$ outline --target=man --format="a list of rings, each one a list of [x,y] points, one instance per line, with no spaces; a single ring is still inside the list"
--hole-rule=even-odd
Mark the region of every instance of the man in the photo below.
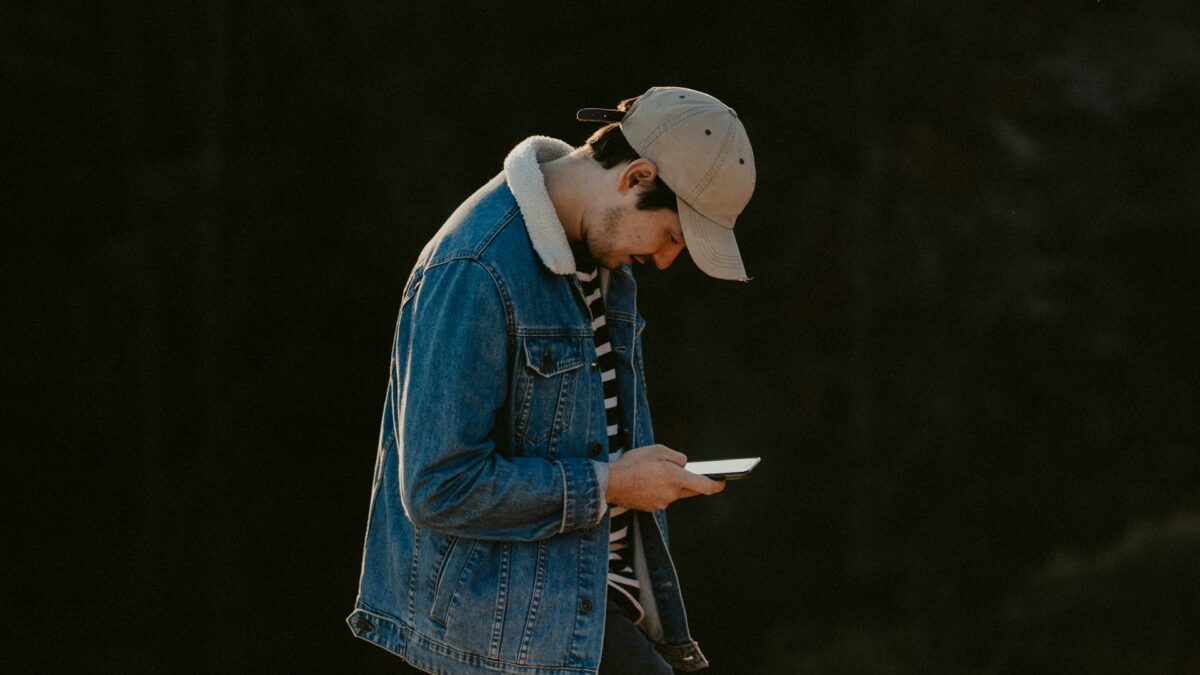
[[[609,122],[578,149],[548,137],[530,137],[508,154],[503,172],[461,205],[423,250],[405,287],[392,352],[356,609],[347,620],[353,632],[431,673],[499,672],[544,675],[595,673],[663,673],[704,668],[707,662],[688,632],[682,597],[668,550],[664,508],[675,499],[722,491],[723,483],[685,471],[685,455],[655,443],[645,396],[640,335],[644,323],[636,308],[633,262],[668,268],[686,245],[700,269],[719,279],[747,279],[731,228],[754,190],[755,170],[749,142],[736,112],[711,96],[689,89],[658,86],[614,110],[582,109],[579,119]]]

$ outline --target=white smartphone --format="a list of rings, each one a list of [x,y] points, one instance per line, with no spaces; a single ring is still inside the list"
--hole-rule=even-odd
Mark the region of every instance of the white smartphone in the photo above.
[[[721,460],[688,462],[684,467],[688,471],[716,480],[732,480],[746,478],[756,465],[761,461],[759,457],[741,458]]]

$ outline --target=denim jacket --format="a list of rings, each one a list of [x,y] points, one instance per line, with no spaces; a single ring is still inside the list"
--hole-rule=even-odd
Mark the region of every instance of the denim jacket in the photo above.
[[[575,261],[545,189],[539,163],[570,153],[571,146],[548,137],[531,137],[512,150],[501,173],[460,206],[423,250],[405,287],[393,343],[388,386],[381,423],[358,597],[347,621],[352,631],[424,670],[441,673],[498,672],[543,675],[595,673],[599,665],[605,624],[609,521],[605,499],[608,450],[603,396],[587,304],[575,275]],[[694,671],[708,665],[689,632],[677,576],[668,550],[665,512],[635,512],[634,560],[646,616],[640,626],[674,668]],[[654,443],[646,398],[640,338],[644,323],[636,308],[636,285],[628,265],[606,274],[606,303],[625,427],[633,448]]]

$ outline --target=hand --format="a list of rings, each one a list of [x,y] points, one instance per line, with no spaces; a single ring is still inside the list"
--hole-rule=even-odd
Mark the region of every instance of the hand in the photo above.
[[[609,465],[609,479],[605,498],[609,503],[640,511],[653,511],[662,509],[677,499],[694,496],[699,494],[710,495],[721,492],[724,488],[724,481],[715,481],[703,476],[689,472],[683,468],[687,461],[686,455],[658,444],[629,450],[621,458]]]

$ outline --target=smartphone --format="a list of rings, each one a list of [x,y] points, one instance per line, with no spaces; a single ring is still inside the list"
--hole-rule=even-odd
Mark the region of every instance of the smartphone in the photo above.
[[[746,478],[756,465],[761,461],[759,457],[720,460],[688,462],[684,467],[688,471],[702,475],[714,480],[732,480]]]

